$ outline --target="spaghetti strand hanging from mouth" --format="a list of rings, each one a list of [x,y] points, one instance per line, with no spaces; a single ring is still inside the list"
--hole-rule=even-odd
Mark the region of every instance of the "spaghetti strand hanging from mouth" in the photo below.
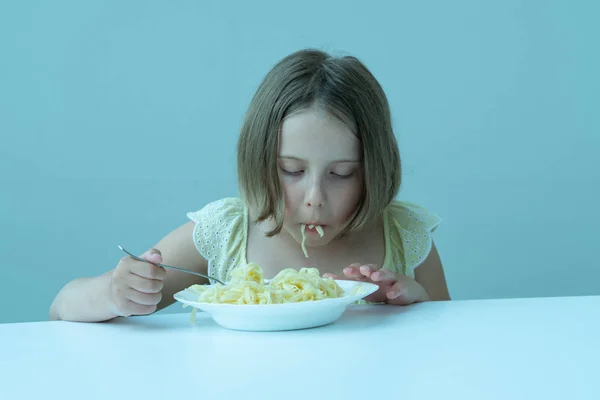
[[[322,237],[324,236],[324,231],[322,227],[323,226],[317,225],[315,228],[321,238]]]
[[[308,258],[308,255],[305,243],[306,239],[306,235],[305,232],[306,228],[306,224],[301,224],[301,238],[302,236],[301,244],[302,250],[306,258]],[[309,225],[309,229],[313,229],[314,228],[316,230],[320,237],[324,237],[324,230],[322,226],[318,225]]]
[[[305,224],[301,224],[301,238],[302,236],[301,247],[303,252],[306,258],[308,258],[308,255],[307,250],[305,244],[306,237],[305,232],[306,225]]]

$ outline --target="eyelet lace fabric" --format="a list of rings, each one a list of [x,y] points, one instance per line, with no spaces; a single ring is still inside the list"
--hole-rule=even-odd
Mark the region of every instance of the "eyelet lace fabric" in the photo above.
[[[195,222],[195,227],[193,231],[193,239],[197,250],[208,262],[208,271],[210,275],[224,281],[228,279],[229,272],[240,262],[245,263],[245,257],[247,230],[246,226],[247,214],[246,208],[240,199],[234,198],[224,198],[208,204],[200,210],[187,213],[188,218]]]

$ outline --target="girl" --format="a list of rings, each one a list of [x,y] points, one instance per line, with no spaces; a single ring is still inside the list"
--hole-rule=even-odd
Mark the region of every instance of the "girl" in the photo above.
[[[164,263],[212,275],[225,281],[237,265],[253,262],[263,267],[265,278],[271,278],[284,268],[314,266],[327,276],[373,282],[379,285],[379,290],[364,300],[400,305],[432,300],[450,300],[440,259],[432,240],[432,233],[440,221],[436,215],[415,204],[394,200],[400,187],[401,163],[386,97],[378,82],[359,60],[349,56],[337,58],[317,50],[302,50],[285,57],[267,74],[252,100],[242,126],[238,146],[238,170],[240,198],[227,198],[216,201],[188,215],[191,221],[174,230],[141,256],[146,262],[136,261],[129,257],[123,257],[115,268],[98,277],[76,279],[63,287],[51,305],[50,318],[77,321],[102,321],[121,316],[150,314],[173,303],[173,294],[191,285],[206,283],[191,275],[158,267],[152,263]]]

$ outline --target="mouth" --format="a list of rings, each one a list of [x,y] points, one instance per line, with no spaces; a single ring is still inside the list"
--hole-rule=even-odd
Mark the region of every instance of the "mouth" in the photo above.
[[[324,228],[328,227],[327,226],[319,223],[311,223],[313,222],[306,224],[302,224],[303,228],[306,232],[315,234],[319,234],[319,236],[323,237],[324,233]]]
[[[320,238],[324,236],[324,228],[327,225],[321,225],[317,223],[310,222],[307,224],[301,223],[301,234],[302,238],[301,247],[304,254],[307,259],[308,255],[305,244],[306,237],[306,233],[313,234],[319,234]]]

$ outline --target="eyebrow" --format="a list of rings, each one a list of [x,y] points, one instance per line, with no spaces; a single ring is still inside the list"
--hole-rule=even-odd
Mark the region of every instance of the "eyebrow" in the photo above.
[[[350,159],[341,159],[337,160],[333,160],[332,163],[360,163],[360,160]],[[297,157],[291,156],[279,156],[278,159],[288,159],[303,162],[305,162],[305,160]]]

